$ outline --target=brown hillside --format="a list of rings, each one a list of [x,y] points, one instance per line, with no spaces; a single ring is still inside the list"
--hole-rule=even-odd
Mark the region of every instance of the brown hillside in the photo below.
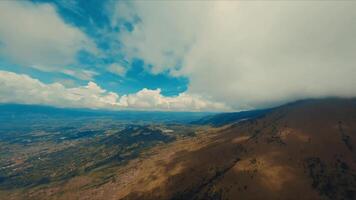
[[[172,161],[165,165],[168,172],[178,166],[182,168],[179,173],[171,176],[160,186],[148,192],[131,192],[125,199],[267,199],[319,199],[323,198],[336,199],[355,199],[356,185],[356,148],[356,100],[347,100],[329,99],[327,100],[313,100],[300,102],[280,107],[272,113],[260,119],[249,121],[231,126],[220,132],[214,139],[213,143],[195,151],[178,153]]]

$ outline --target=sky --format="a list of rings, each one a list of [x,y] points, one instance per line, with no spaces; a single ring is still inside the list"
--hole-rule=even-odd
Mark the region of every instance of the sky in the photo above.
[[[98,1],[76,0],[54,0],[12,1],[2,0],[0,4],[0,103],[15,103],[47,105],[66,107],[119,110],[210,111],[235,111],[270,107],[300,99],[330,97],[356,97],[356,91],[356,2],[352,1],[155,1],[129,1],[107,0]]]

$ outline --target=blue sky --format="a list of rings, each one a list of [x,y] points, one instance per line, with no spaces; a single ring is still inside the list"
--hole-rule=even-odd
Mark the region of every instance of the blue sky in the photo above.
[[[38,0],[18,1],[2,0],[0,4],[0,103],[17,103],[50,105],[62,107],[78,107],[119,110],[124,109],[181,111],[230,111],[270,107],[299,99],[334,96],[343,97],[355,97],[356,55],[356,43],[355,2],[349,1],[338,2],[264,1],[130,1],[108,0],[97,1],[79,0]]]

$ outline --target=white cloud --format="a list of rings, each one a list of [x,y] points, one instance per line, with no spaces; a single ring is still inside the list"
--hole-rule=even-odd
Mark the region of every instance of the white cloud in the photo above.
[[[207,7],[197,2],[181,2],[178,4],[173,2],[157,1],[135,1],[131,7],[127,5],[127,2],[117,1],[116,11],[113,17],[115,23],[117,18],[121,20],[124,18],[129,21],[133,21],[135,13],[128,11],[124,12],[121,10],[133,8],[142,20],[137,24],[132,32],[126,31],[123,29],[119,36],[119,40],[124,44],[122,48],[123,53],[130,59],[137,57],[144,58],[146,63],[153,65],[152,72],[158,73],[170,67],[176,67],[177,62],[180,62],[182,56],[189,50],[190,46],[196,39],[196,30],[195,26],[200,26],[205,19],[196,12]]]
[[[9,103],[42,104],[63,107],[89,108],[96,109],[128,109],[151,110],[188,111],[218,111],[230,109],[222,104],[205,100],[201,97],[182,93],[175,97],[166,97],[162,95],[160,89],[153,90],[143,89],[135,94],[125,95],[120,97],[116,93],[107,91],[103,89],[95,83],[90,81],[86,86],[73,87],[69,88],[60,83],[45,84],[36,79],[34,79],[27,75],[4,71],[0,71],[0,103]]]
[[[120,98],[120,105],[125,107],[138,109],[149,110],[164,110],[187,111],[225,111],[231,109],[224,105],[225,104],[210,101],[206,100],[199,96],[195,95],[190,95],[185,93],[181,93],[177,96],[173,97],[166,97],[162,95],[160,89],[150,90],[145,88],[140,91],[134,94],[129,95],[125,95]]]
[[[108,71],[110,72],[117,75],[121,76],[125,76],[126,72],[126,68],[120,65],[121,64],[114,63],[110,65],[109,64]]]
[[[356,2],[348,1],[337,2],[277,1],[234,1],[184,2],[146,2],[140,1],[133,4],[136,13],[141,19],[132,33],[128,32],[121,33],[120,38],[124,46],[124,51],[129,58],[138,57],[142,58],[147,62],[154,65],[153,72],[157,73],[169,69],[176,75],[184,75],[190,78],[189,93],[200,94],[204,96],[211,96],[214,100],[224,102],[238,109],[245,108],[270,106],[296,99],[313,97],[336,96],[347,97],[356,96],[356,53]],[[178,61],[182,63],[182,68],[177,70],[173,67]]]
[[[95,45],[82,31],[75,27],[65,23],[56,12],[53,6],[49,4],[39,4],[23,1],[0,1],[0,56],[11,61],[13,63],[24,66],[33,67],[47,71],[62,71],[65,66],[76,64],[76,54],[81,50],[86,50],[96,54],[97,51]]]
[[[102,89],[93,82],[89,82],[88,85],[79,87],[67,88],[63,85],[59,83],[47,84],[43,83],[36,79],[31,78],[27,75],[4,71],[0,71],[0,102],[5,103],[10,102],[32,104],[40,104],[53,105],[63,107],[78,107],[101,108],[109,108],[115,106],[118,98],[118,95],[114,93],[108,92]]]

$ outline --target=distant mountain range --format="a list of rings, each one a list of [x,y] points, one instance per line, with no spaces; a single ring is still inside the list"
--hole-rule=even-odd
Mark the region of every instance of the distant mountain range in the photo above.
[[[253,110],[249,111],[222,113],[196,112],[184,112],[150,111],[120,111],[98,110],[87,109],[65,108],[60,108],[48,106],[38,105],[10,104],[0,104],[0,123],[3,122],[15,121],[19,122],[23,120],[30,121],[53,119],[66,119],[91,118],[112,118],[118,120],[152,122],[168,122],[189,123],[195,125],[209,125],[217,127],[242,120],[250,119],[260,117],[274,109]]]
[[[210,114],[206,112],[177,112],[155,111],[118,111],[98,110],[86,109],[64,108],[60,108],[48,106],[38,105],[9,104],[0,104],[0,123],[2,122],[15,121],[19,122],[24,120],[29,121],[43,120],[50,119],[64,119],[87,118],[112,118],[118,120],[135,121],[158,122],[171,122],[188,123],[199,119]]]

